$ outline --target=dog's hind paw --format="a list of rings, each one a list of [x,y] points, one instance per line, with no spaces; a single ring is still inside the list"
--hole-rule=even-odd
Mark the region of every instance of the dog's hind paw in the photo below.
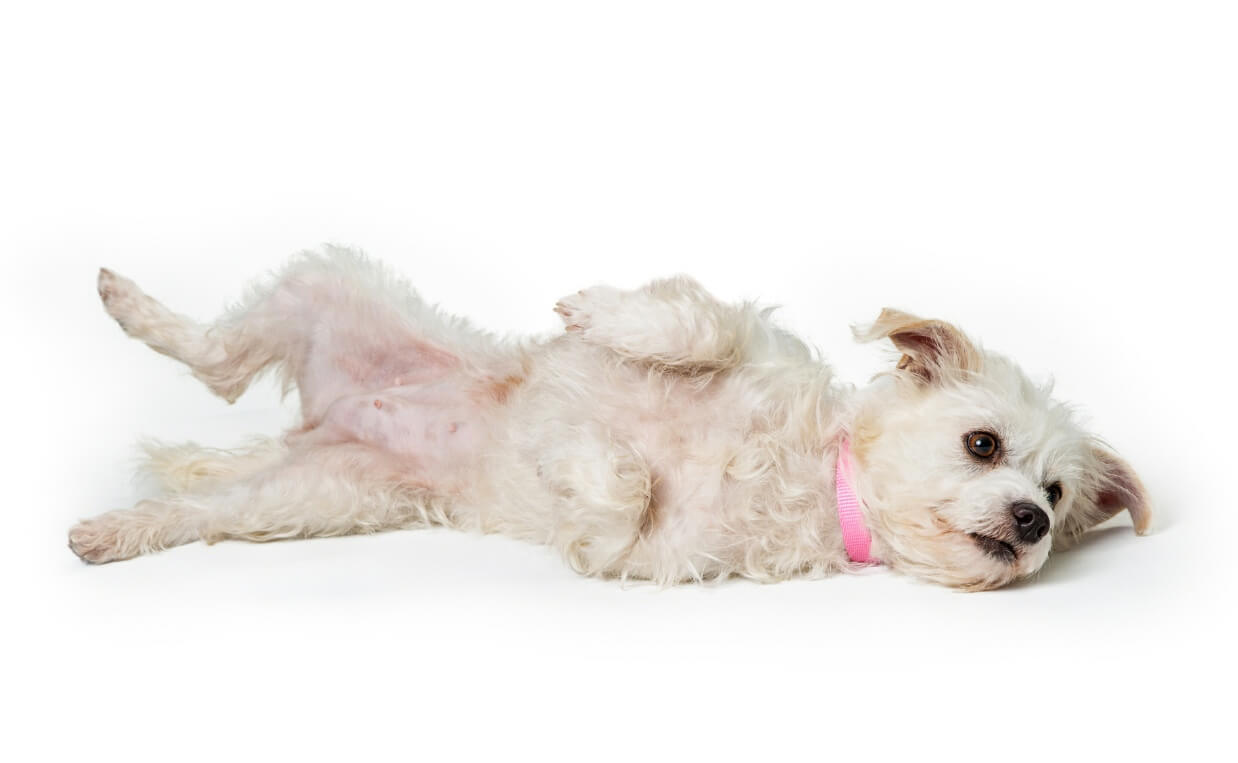
[[[120,553],[120,527],[105,514],[100,517],[81,521],[70,530],[68,538],[70,549],[83,561],[94,564],[99,564],[129,558],[133,554],[127,555]]]
[[[100,564],[128,559],[161,548],[158,542],[161,529],[157,514],[150,511],[128,510],[115,510],[77,523],[70,531],[68,536],[69,548],[83,561],[94,564]],[[153,502],[144,502],[138,506],[153,505]]]
[[[105,268],[100,268],[97,280],[97,289],[106,311],[116,320],[125,331],[129,333],[134,314],[141,309],[144,295],[134,282]]]

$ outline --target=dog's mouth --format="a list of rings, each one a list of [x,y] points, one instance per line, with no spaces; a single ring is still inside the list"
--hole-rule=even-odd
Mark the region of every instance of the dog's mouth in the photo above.
[[[981,550],[991,557],[1001,562],[1012,563],[1017,559],[1017,553],[1014,547],[1009,543],[994,537],[976,533],[969,533],[969,535]]]

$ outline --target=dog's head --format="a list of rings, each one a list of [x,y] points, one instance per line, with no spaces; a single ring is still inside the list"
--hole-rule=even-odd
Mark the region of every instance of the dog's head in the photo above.
[[[892,567],[926,579],[973,590],[995,588],[1036,572],[1046,562],[1051,546],[1066,547],[1089,528],[1125,509],[1131,512],[1136,532],[1144,533],[1150,518],[1147,496],[1137,476],[1127,464],[1077,425],[1068,407],[1051,399],[1049,388],[1034,385],[1017,366],[1002,356],[981,350],[952,325],[886,309],[873,325],[856,331],[858,340],[890,339],[903,354],[895,369],[882,377],[860,397],[850,436],[857,467],[858,488],[866,503],[878,554]]]

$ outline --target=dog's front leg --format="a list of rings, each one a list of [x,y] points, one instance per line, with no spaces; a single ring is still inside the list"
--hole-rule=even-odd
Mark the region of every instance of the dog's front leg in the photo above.
[[[592,287],[560,300],[555,309],[561,316],[569,333],[574,333],[588,343],[606,347],[627,358],[684,371],[710,372],[734,367],[750,362],[760,362],[782,358],[809,359],[807,346],[769,321],[769,310],[762,310],[751,304],[730,305],[716,299],[694,280],[680,276],[653,282],[638,290],[625,291],[603,286]]]
[[[621,574],[627,560],[641,536],[649,533],[655,520],[653,476],[646,461],[633,446],[616,438],[599,426],[571,426],[547,424],[548,445],[538,456],[537,474],[551,496],[548,542],[561,551],[571,567],[584,574]]]

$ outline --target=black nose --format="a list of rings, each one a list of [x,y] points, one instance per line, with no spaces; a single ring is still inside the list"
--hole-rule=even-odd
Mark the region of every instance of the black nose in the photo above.
[[[1014,519],[1014,529],[1023,543],[1034,543],[1044,537],[1049,529],[1049,514],[1033,503],[1023,501],[1010,506],[1010,514]]]
[[[1049,529],[1050,522],[1046,512],[1031,502],[1020,502],[1015,504],[1010,508],[1015,524],[1015,528],[1019,538],[1026,543],[1036,543],[1045,536]]]

